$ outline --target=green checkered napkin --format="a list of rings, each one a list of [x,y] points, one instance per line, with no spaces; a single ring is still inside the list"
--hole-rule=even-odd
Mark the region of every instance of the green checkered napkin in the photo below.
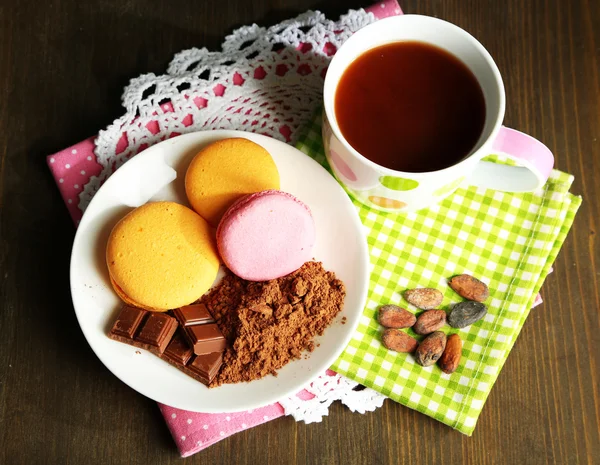
[[[370,254],[371,273],[368,299],[357,330],[348,346],[331,369],[375,390],[402,404],[426,414],[470,436],[484,403],[523,325],[538,292],[568,233],[582,198],[568,193],[574,176],[555,170],[543,189],[533,193],[517,194],[473,188],[461,188],[436,206],[421,212],[406,214],[380,212],[353,200],[366,231]],[[401,295],[404,290],[417,287],[435,287],[444,293],[443,309],[463,300],[447,286],[447,279],[459,273],[468,273],[485,281],[489,286],[488,313],[484,319],[464,329],[442,328],[447,334],[458,333],[464,342],[463,355],[459,368],[451,375],[444,374],[437,366],[424,368],[416,364],[412,356],[389,351],[380,343],[382,329],[375,318],[379,305],[391,303],[416,311]],[[329,169],[324,154],[318,115],[296,146]]]

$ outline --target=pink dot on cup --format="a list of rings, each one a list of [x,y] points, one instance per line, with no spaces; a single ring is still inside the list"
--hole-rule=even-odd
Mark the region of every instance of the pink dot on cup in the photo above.
[[[357,177],[350,167],[348,165],[341,157],[338,153],[331,149],[330,154],[330,158],[334,166],[338,172],[350,181],[357,181]]]
[[[220,434],[221,437],[225,436],[225,435],[224,431],[221,431]]]
[[[186,436],[181,436],[181,440],[184,441],[186,440]]]
[[[87,173],[83,170],[79,173],[81,173],[81,175],[85,175]]]
[[[89,155],[87,158],[88,161],[91,161],[92,159],[91,155],[90,157]]]
[[[59,180],[59,184],[60,182],[62,184],[64,181],[63,177],[62,179],[61,177]]]
[[[244,423],[243,422],[241,426],[243,427],[241,428],[245,428],[248,426]]]
[[[192,419],[187,419],[187,423],[190,424],[192,423]]]
[[[66,164],[65,167],[66,169],[70,169],[71,165],[70,164]]]
[[[74,186],[75,189],[78,189],[79,187],[78,183],[77,185],[76,183]],[[175,415],[174,413],[173,415]],[[175,418],[174,416],[173,418]]]
[[[173,419],[177,417],[176,413],[172,413],[171,417],[173,418]]]
[[[206,423],[204,426],[203,424],[203,429],[207,430],[208,429],[208,425]]]
[[[55,159],[54,158],[50,158],[50,163],[54,163],[55,161]]]

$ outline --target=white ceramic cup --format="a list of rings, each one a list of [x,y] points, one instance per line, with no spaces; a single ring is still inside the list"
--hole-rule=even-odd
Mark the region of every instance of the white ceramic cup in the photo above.
[[[322,133],[327,158],[337,178],[357,199],[370,206],[387,211],[416,211],[438,202],[465,184],[513,192],[525,192],[537,189],[544,185],[552,169],[554,160],[551,151],[540,142],[528,135],[502,126],[505,110],[505,93],[501,75],[491,56],[477,40],[461,28],[442,20],[431,17],[416,15],[403,15],[383,19],[360,30],[345,42],[335,55],[328,69],[324,86],[324,113]],[[436,171],[416,173],[401,172],[381,166],[369,160],[351,146],[340,131],[334,109],[336,88],[345,70],[359,56],[372,48],[399,41],[418,41],[428,43],[446,50],[458,58],[473,72],[483,91],[486,109],[484,128],[478,142],[468,155],[455,165]],[[519,166],[509,166],[480,160],[489,154],[503,154],[517,162]]]

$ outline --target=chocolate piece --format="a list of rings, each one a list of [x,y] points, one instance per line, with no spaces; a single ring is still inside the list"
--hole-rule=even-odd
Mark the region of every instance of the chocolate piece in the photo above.
[[[184,330],[184,334],[188,342],[192,346],[194,354],[199,355],[225,350],[226,342],[208,309],[204,304],[194,304],[175,309],[173,312],[175,316]]]
[[[140,346],[158,354],[162,354],[166,348],[177,328],[178,324],[175,318],[163,313],[151,313],[142,325],[141,329],[135,337],[135,341],[141,343]]]
[[[215,321],[204,304],[195,304],[186,306],[173,310],[174,314],[181,326],[188,326],[214,323]]]
[[[222,351],[226,348],[226,341],[224,337],[216,324],[206,324],[204,325],[188,326],[184,328],[186,337],[196,355],[202,355]]]
[[[197,356],[196,356],[192,362],[187,367],[188,374],[191,376],[207,385],[209,385],[218,372],[222,364],[223,358],[222,352],[216,352]]]
[[[192,348],[188,344],[180,331],[178,331],[171,340],[163,354],[162,358],[175,365],[185,366],[193,355]]]
[[[194,304],[172,310],[181,327],[181,331],[177,333],[161,358],[172,364],[186,374],[208,386],[220,369],[223,357],[222,351],[226,348],[226,342],[208,309],[204,304]],[[196,354],[192,360],[192,353]]]
[[[222,351],[224,347],[224,339],[215,324],[207,325],[199,325],[195,328],[209,327],[205,334],[199,332],[201,347],[206,347],[212,345],[218,347],[220,352],[196,356],[192,361],[193,352],[185,337],[183,329],[177,332],[178,324],[176,319],[164,313],[156,313],[129,306],[124,306],[108,334],[110,338],[136,347],[148,350],[177,368],[181,371],[208,386],[220,369],[222,362]],[[223,339],[223,345],[219,346],[219,338]],[[201,338],[206,337],[206,341]]]
[[[196,356],[192,361],[192,362],[185,365],[175,362],[171,358],[167,358],[166,353],[160,356],[160,357],[187,375],[208,386],[213,380],[218,373],[221,367],[223,358],[223,352],[218,352]]]
[[[123,338],[131,340],[134,336],[142,321],[148,312],[141,309],[129,306],[124,306],[118,316],[109,334],[110,337],[117,340],[121,340]]]

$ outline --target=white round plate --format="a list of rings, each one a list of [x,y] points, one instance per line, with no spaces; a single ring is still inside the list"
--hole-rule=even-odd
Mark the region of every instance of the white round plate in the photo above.
[[[129,161],[116,171],[97,192],[80,222],[73,246],[70,271],[71,289],[75,311],[82,330],[92,349],[109,370],[125,383],[142,394],[158,402],[181,409],[209,413],[242,411],[263,406],[295,393],[330,366],[348,343],[358,324],[367,297],[369,261],[366,241],[358,215],[348,196],[329,173],[311,158],[287,144],[265,136],[236,131],[207,131],[182,135],[155,145]],[[184,189],[185,172],[193,156],[203,147],[217,140],[231,137],[244,137],[261,145],[270,152],[279,170],[282,189],[296,196],[310,207],[316,223],[317,235],[314,257],[337,275],[346,285],[347,293],[343,311],[316,341],[319,345],[307,359],[295,360],[279,370],[277,377],[270,376],[248,383],[226,385],[210,389],[149,352],[109,339],[107,335],[122,305],[110,284],[105,259],[106,242],[113,227],[130,209],[148,201],[169,200],[188,205]],[[340,322],[346,316],[345,325]]]

